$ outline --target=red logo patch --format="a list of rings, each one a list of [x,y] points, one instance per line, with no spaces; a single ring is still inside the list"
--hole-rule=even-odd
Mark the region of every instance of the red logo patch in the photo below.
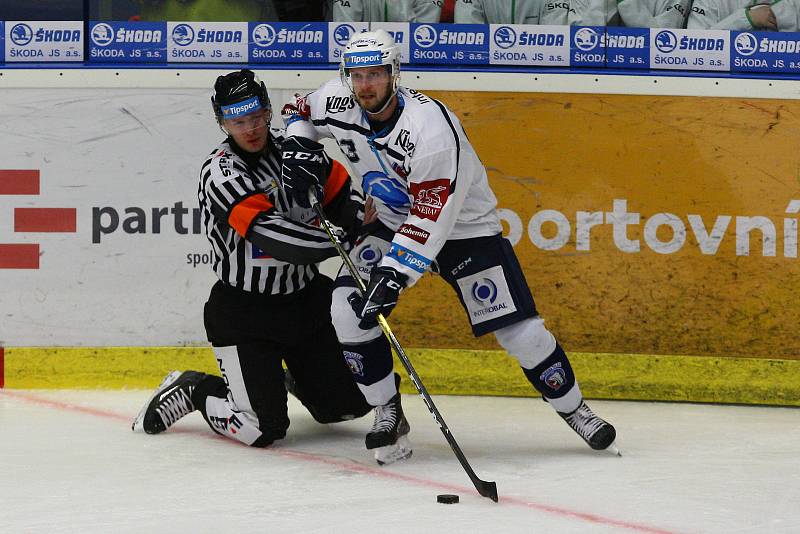
[[[430,236],[429,232],[426,231],[416,226],[408,224],[404,224],[399,228],[398,233],[415,241],[421,244],[425,244]]]
[[[438,179],[424,182],[425,183],[409,183],[409,187],[414,199],[410,213],[419,217],[431,220],[436,221],[448,198],[450,186],[450,179]]]

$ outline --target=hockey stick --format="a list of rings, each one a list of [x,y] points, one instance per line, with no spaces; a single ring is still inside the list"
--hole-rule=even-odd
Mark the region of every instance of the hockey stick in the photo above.
[[[384,316],[380,313],[377,317],[378,323],[404,366],[412,382],[422,397],[426,405],[464,470],[480,495],[498,502],[496,483],[482,480],[476,475],[422,382],[414,367],[390,328]],[[356,283],[358,288],[362,295],[366,293],[366,286],[349,256],[342,247],[332,227],[313,192],[309,191],[310,202],[329,238]]]

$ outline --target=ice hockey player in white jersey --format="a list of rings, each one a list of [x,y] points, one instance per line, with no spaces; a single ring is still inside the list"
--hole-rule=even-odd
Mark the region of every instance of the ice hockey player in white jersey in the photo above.
[[[694,0],[687,24],[687,29],[716,29],[744,31],[748,30],[769,31],[797,31],[797,10],[790,0],[778,0],[774,2],[757,2],[753,0]]]
[[[691,0],[618,0],[617,8],[622,22],[626,27],[651,28],[681,28],[685,27]]]
[[[438,23],[440,19],[443,0],[333,0],[333,20],[344,22],[395,22]]]
[[[545,0],[456,0],[454,8],[454,22],[464,24],[471,23],[494,24],[538,24]]]
[[[366,438],[367,449],[376,449],[377,458],[387,449],[395,458],[411,447],[405,436],[410,429],[403,413],[393,373],[390,346],[376,322],[377,314],[390,315],[402,290],[411,286],[428,270],[438,273],[453,289],[462,304],[476,336],[493,333],[501,345],[518,360],[529,382],[593,449],[607,449],[615,442],[615,428],[592,412],[585,403],[567,356],[538,314],[525,277],[509,241],[502,237],[502,229],[484,166],[468,140],[458,118],[440,102],[420,92],[399,86],[400,52],[389,33],[381,30],[355,34],[344,48],[339,76],[285,109],[287,135],[308,146],[323,137],[334,137],[360,180],[365,193],[375,200],[379,221],[368,227],[349,255],[368,285],[362,297],[347,270],[341,270],[334,284],[332,314],[336,331],[357,382],[369,404],[376,406],[374,425]],[[284,184],[290,174],[295,202],[308,202],[308,190],[318,193],[320,176],[302,172],[303,163],[284,158]]]

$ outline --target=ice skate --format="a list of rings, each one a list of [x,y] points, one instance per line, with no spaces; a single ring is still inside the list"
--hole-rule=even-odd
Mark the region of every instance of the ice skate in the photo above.
[[[366,435],[365,442],[367,449],[375,449],[375,458],[378,464],[383,465],[410,457],[413,451],[411,444],[407,437],[410,427],[403,413],[399,391],[387,404],[375,408],[375,418],[371,431]]]
[[[594,450],[609,450],[611,453],[622,456],[614,443],[616,435],[615,429],[612,425],[596,415],[592,411],[584,401],[583,400],[577,409],[570,413],[557,412],[577,434],[582,437],[587,444]]]
[[[173,371],[166,376],[134,420],[132,424],[132,430],[136,431],[141,428],[148,434],[157,434],[164,431],[181,418],[195,410],[191,397],[193,390],[206,374],[193,371]]]

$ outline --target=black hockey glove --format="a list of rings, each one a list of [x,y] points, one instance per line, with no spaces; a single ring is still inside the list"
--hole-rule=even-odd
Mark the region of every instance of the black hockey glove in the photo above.
[[[349,295],[348,301],[356,314],[361,320],[359,324],[360,328],[366,330],[377,325],[377,315],[381,314],[387,318],[396,305],[400,291],[404,288],[407,281],[407,276],[389,267],[378,266],[372,269],[370,280],[364,296],[355,291]]]
[[[284,190],[288,197],[292,198],[298,206],[310,208],[309,191],[313,191],[317,199],[321,201],[323,196],[322,188],[324,184],[329,164],[329,160],[324,151],[323,145],[308,138],[292,136],[282,143],[282,181]]]

